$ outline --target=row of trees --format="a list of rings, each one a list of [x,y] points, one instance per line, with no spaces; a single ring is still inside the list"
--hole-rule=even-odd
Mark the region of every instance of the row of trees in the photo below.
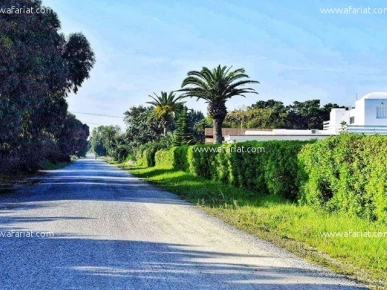
[[[142,154],[144,150],[148,150],[152,155],[158,150],[186,144],[204,143],[204,128],[206,124],[204,116],[200,111],[188,110],[185,106],[180,105],[171,112],[167,118],[163,113],[160,117],[160,111],[151,106],[146,107],[141,105],[132,107],[124,113],[127,127],[126,131],[122,131],[120,127],[116,126],[100,126],[94,129],[91,135],[90,141],[95,154],[101,156],[108,155],[118,160],[122,160],[127,158],[134,159]]]
[[[0,14],[0,148],[0,170],[7,171],[25,169],[34,171],[44,159],[54,162],[68,159],[70,154],[82,155],[87,147],[88,127],[67,112],[67,103],[65,99],[70,92],[76,93],[84,81],[89,77],[89,73],[95,62],[94,54],[87,39],[80,33],[71,34],[67,37],[60,32],[60,22],[57,15],[50,9],[45,9],[50,13],[42,14]],[[17,8],[32,8],[34,12],[42,8],[41,0],[1,0],[0,9]]]
[[[118,127],[110,126],[101,126],[93,130],[91,141],[92,147],[97,155],[107,154],[119,160],[130,156],[135,159],[141,159],[144,151],[148,152],[153,160],[156,151],[174,146],[204,142],[204,128],[210,124],[204,117],[202,113],[191,110],[184,106],[183,98],[194,97],[203,100],[208,103],[208,115],[212,120],[216,143],[222,143],[222,134],[221,130],[223,122],[227,114],[226,101],[234,96],[243,96],[247,93],[257,93],[251,88],[244,88],[245,85],[259,82],[248,79],[244,69],[231,70],[232,67],[219,66],[211,70],[204,66],[201,71],[190,71],[182,82],[181,89],[174,92],[163,92],[159,95],[155,94],[148,96],[152,99],[146,103],[151,107],[140,106],[130,108],[125,114],[125,121],[128,128],[123,134]],[[175,94],[179,92],[183,93],[179,97]]]
[[[331,103],[321,107],[319,99],[302,102],[297,101],[286,107],[282,102],[273,100],[259,101],[247,107],[227,113],[226,101],[234,96],[244,96],[248,93],[257,93],[253,88],[245,88],[245,85],[259,83],[250,79],[243,69],[231,71],[231,67],[219,66],[211,70],[205,67],[200,71],[190,71],[184,80],[180,89],[174,92],[163,92],[159,95],[155,94],[149,96],[151,100],[147,102],[151,107],[139,106],[130,108],[125,114],[125,121],[128,129],[122,133],[119,127],[107,126],[102,126],[95,129],[91,137],[92,146],[97,155],[109,155],[117,159],[121,160],[129,156],[133,159],[141,159],[145,150],[153,156],[156,151],[174,146],[199,143],[204,142],[204,128],[212,126],[214,130],[215,143],[222,143],[221,127],[264,128],[313,129],[322,129],[323,121],[328,120],[331,109],[340,106]],[[186,97],[195,97],[208,103],[208,115],[206,119],[202,113],[190,110],[183,104]],[[183,93],[178,96],[179,92]]]

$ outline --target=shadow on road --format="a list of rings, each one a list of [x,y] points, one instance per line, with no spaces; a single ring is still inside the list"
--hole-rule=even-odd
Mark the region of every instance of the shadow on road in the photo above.
[[[181,199],[174,195],[154,187],[140,179],[131,175],[125,171],[100,160],[88,159],[81,159],[76,162],[63,169],[50,171],[45,171],[47,175],[36,177],[39,182],[31,186],[27,186],[5,196],[0,196],[0,210],[9,207],[15,208],[18,207],[39,206],[38,202],[62,200],[91,200],[110,201],[133,202],[165,204],[187,204]],[[27,205],[32,202],[36,203],[33,205]]]
[[[142,238],[131,240],[125,235],[110,239],[106,236],[85,236],[70,235],[65,232],[69,224],[78,226],[84,224],[76,220],[89,220],[82,210],[75,217],[66,212],[57,213],[57,207],[66,208],[68,200],[85,201],[105,201],[143,203],[178,204],[187,204],[174,195],[155,188],[119,169],[98,160],[83,159],[63,169],[48,173],[36,185],[23,187],[14,194],[0,197],[0,233],[8,233],[8,237],[0,236],[0,289],[171,289],[309,289],[337,289],[348,290],[354,287],[339,285],[336,279],[331,279],[333,275],[325,271],[317,271],[289,266],[258,267],[262,259],[279,259],[283,257],[249,255],[211,251],[204,251],[199,246],[146,241]],[[47,223],[64,226],[52,238],[16,237],[9,232],[25,231],[26,224],[35,229]],[[39,209],[50,210],[47,216],[39,215]],[[96,218],[105,219],[103,209]],[[114,211],[107,218],[114,220]],[[104,203],[96,203],[104,208]],[[86,228],[76,232],[86,232]]]
[[[235,263],[223,263],[221,258],[230,258],[231,254],[196,250],[186,250],[187,245],[145,242],[141,241],[100,240],[76,237],[59,237],[61,238],[35,239],[10,238],[1,242],[9,245],[5,251],[3,247],[0,263],[1,276],[0,283],[2,289],[19,289],[19,285],[26,289],[213,289],[215,284],[217,289],[324,289],[354,289],[353,287],[324,283],[328,277],[326,273],[316,272],[288,267],[258,267],[240,263],[233,257]],[[318,282],[301,284],[297,283],[297,277],[293,277],[293,273]]]

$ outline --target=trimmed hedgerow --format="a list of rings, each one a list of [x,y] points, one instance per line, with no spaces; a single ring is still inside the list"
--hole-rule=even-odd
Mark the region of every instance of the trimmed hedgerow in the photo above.
[[[180,147],[176,147],[172,148],[173,154],[174,152],[173,159],[174,157],[173,164],[174,168],[185,171],[188,171],[189,169],[189,164],[188,160],[189,156],[188,152],[189,146],[178,146]]]
[[[352,134],[342,134],[342,135],[329,138],[311,145],[305,146],[299,154],[299,169],[298,183],[300,190],[300,199],[301,203],[322,207],[330,211],[340,211],[372,220],[387,220],[387,172],[386,168],[387,162],[387,136],[368,136]]]
[[[154,166],[154,154],[151,150],[147,149],[142,150],[144,151],[139,151],[136,156],[136,164],[142,166],[149,167]]]
[[[342,134],[319,141],[275,141],[259,142],[255,141],[232,144],[212,145],[202,145],[175,147],[168,151],[162,151],[156,154],[156,165],[162,167],[169,167],[189,172],[194,175],[239,187],[244,187],[252,190],[260,194],[270,194],[279,195],[293,201],[297,200],[302,204],[307,204],[333,212],[341,211],[353,216],[357,216],[370,220],[387,220],[387,136],[368,136],[353,134]],[[247,148],[261,149],[255,153],[242,152]]]
[[[157,167],[164,168],[173,168],[174,166],[174,150],[172,149],[170,150],[161,150],[156,152],[155,157],[155,162]]]
[[[194,175],[232,185],[239,187],[245,187],[263,194],[269,193],[270,194],[280,195],[295,201],[298,190],[295,181],[297,177],[298,169],[297,154],[301,149],[303,145],[311,142],[295,141],[272,141],[264,142],[252,141],[233,144],[184,146],[172,148],[168,156],[164,153],[160,153],[165,160],[159,160],[156,157],[156,165],[165,167],[168,162],[171,167],[192,173]]]

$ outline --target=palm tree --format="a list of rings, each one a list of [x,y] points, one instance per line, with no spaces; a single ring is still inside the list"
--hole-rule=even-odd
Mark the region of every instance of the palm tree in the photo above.
[[[173,91],[169,93],[161,91],[161,95],[159,97],[156,93],[152,93],[156,96],[148,96],[154,100],[146,103],[150,104],[154,106],[156,117],[161,121],[161,125],[163,129],[163,134],[166,138],[167,134],[167,128],[172,117],[173,117],[174,113],[177,109],[181,108],[184,102],[180,102],[178,101],[184,97],[180,96],[176,97]]]
[[[203,67],[201,71],[192,71],[188,72],[187,77],[183,80],[180,91],[185,92],[181,97],[196,97],[197,100],[202,99],[208,103],[208,114],[213,120],[214,143],[222,143],[222,124],[227,114],[226,101],[234,96],[241,96],[245,97],[245,93],[257,93],[253,88],[239,88],[242,86],[252,83],[260,83],[257,81],[247,80],[248,76],[243,68],[232,71],[229,70],[233,67],[222,66],[224,67],[219,66],[211,71],[207,67]]]

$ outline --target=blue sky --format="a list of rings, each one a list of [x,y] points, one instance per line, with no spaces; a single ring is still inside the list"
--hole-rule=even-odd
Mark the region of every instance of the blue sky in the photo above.
[[[260,93],[246,98],[236,97],[228,102],[229,110],[254,103],[259,100],[276,99],[288,104],[297,101],[320,99],[322,103],[334,102],[349,106],[354,105],[356,93],[360,97],[372,91],[387,91],[387,14],[323,14],[320,9],[331,8],[387,8],[386,1],[326,1],[206,0],[187,0],[183,1],[167,0],[158,1],[154,0],[43,0],[43,4],[52,8],[58,13],[64,33],[81,32],[88,38],[96,54],[97,62],[90,77],[76,95],[71,95],[68,99],[70,111],[121,116],[130,106],[146,104],[149,94],[178,89],[188,70],[200,70],[204,65],[211,68],[221,64],[238,68],[243,67],[251,78],[261,82],[253,87]],[[88,122],[89,126],[117,124],[124,128],[122,119],[76,114],[81,121]],[[189,107],[205,111],[206,105],[193,99],[187,102]]]

